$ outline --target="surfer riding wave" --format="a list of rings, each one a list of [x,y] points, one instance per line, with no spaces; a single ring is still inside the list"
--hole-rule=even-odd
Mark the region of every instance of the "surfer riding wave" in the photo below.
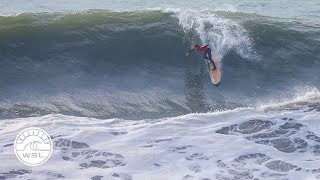
[[[209,46],[209,44],[204,46],[199,45],[195,45],[186,55],[188,55],[191,51],[195,50],[203,52],[203,58],[209,60],[210,60],[210,61],[214,67],[213,70],[217,69],[216,68],[216,66],[212,58],[211,48],[207,47]]]

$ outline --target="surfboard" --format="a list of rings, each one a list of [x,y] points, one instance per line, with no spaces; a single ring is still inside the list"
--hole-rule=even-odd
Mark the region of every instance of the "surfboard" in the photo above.
[[[207,60],[208,70],[211,81],[215,86],[219,86],[221,79],[221,73],[220,64],[218,60],[214,54],[212,52],[212,58],[216,66],[216,69],[214,70],[213,71],[214,67],[210,61],[211,60]]]

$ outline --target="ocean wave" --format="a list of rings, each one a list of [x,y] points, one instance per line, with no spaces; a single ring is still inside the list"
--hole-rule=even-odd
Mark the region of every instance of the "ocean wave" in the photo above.
[[[302,86],[309,85],[317,87],[319,64],[318,60],[320,43],[315,37],[320,33],[314,29],[315,25],[308,27],[298,22],[294,21],[283,24],[281,20],[260,15],[235,12],[198,11],[175,9],[163,9],[159,10],[116,12],[101,10],[94,10],[72,13],[27,13],[11,17],[0,17],[0,40],[1,52],[0,56],[1,104],[1,118],[12,118],[43,115],[53,113],[104,118],[140,119],[173,116],[197,112],[205,112],[243,107],[258,107],[260,102],[266,98],[280,98],[276,95],[290,96],[298,84]],[[184,55],[194,43],[209,44],[220,58],[223,68],[222,85],[218,88],[212,88],[200,54],[194,53],[188,57]],[[296,29],[300,26],[306,27],[300,31]]]
[[[189,11],[183,10],[174,10],[179,20],[179,24],[187,34],[190,31],[196,31],[196,37],[200,37],[202,44],[210,44],[210,47],[216,51],[221,59],[229,50],[234,49],[242,57],[248,59],[258,59],[256,53],[252,47],[252,41],[250,37],[246,31],[242,26],[231,20],[226,18],[217,16],[214,12],[208,11],[199,12],[190,10]]]
[[[320,111],[320,91],[315,87],[310,87],[306,86],[302,87],[299,87],[295,88],[294,92],[296,93],[290,92],[294,94],[294,96],[290,98],[286,98],[272,99],[271,102],[259,105],[258,109],[260,110],[267,111],[276,110],[280,111],[285,110],[298,110],[303,109],[307,111],[310,111],[315,110]]]

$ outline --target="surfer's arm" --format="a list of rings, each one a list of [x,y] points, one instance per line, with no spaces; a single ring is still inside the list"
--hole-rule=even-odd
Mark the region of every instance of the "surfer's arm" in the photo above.
[[[192,49],[185,55],[188,56],[190,52],[194,50],[195,49]]]

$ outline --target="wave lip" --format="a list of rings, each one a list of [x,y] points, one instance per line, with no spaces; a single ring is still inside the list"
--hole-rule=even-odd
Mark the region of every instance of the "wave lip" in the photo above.
[[[157,1],[159,0],[150,1],[146,0],[138,1],[125,1],[127,2],[119,1],[106,1],[98,0],[94,2],[88,1],[90,2],[75,0],[58,0],[54,2],[47,1],[43,1],[35,3],[33,1],[29,1],[22,4],[19,0],[13,0],[11,1],[1,1],[0,6],[2,11],[2,15],[9,15],[23,13],[55,12],[74,12],[85,11],[91,9],[101,9],[121,12],[126,11],[133,11],[149,9],[158,9],[175,8],[188,9],[203,10],[226,11],[230,12],[259,13],[263,15],[275,17],[300,18],[316,20],[319,20],[319,5],[317,1],[313,0],[306,2],[300,2],[288,3],[284,1],[271,1],[267,3],[260,1],[251,2],[246,0],[244,1],[234,2],[230,3],[226,2],[205,0],[200,2],[195,3],[192,1],[173,1],[165,0]]]
[[[235,22],[225,18],[218,16],[212,11],[205,11],[181,10],[170,10],[170,9],[166,12],[175,12],[179,20],[179,24],[183,29],[186,33],[190,31],[195,31],[200,38],[203,44],[208,44],[219,54],[220,58],[222,57],[232,49],[234,49],[238,54],[244,58],[251,59],[258,59],[256,53],[252,47],[252,41],[249,36],[245,29]]]

